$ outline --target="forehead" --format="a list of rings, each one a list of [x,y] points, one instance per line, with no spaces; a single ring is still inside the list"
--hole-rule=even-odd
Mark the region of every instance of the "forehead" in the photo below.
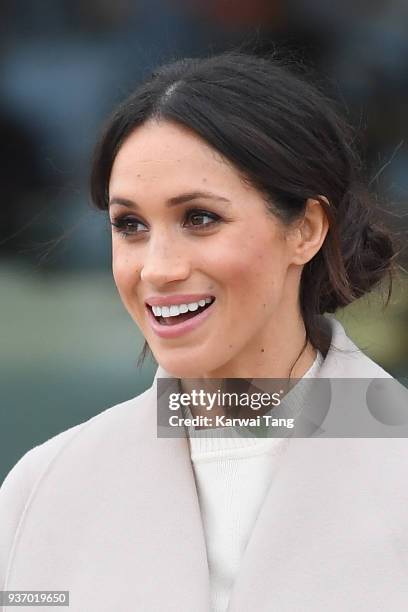
[[[192,131],[174,123],[150,121],[135,129],[125,141],[119,150],[113,165],[110,180],[110,194],[121,195],[115,191],[132,190],[147,183],[150,187],[168,191],[174,188],[202,187],[206,185],[239,192],[248,188],[234,167],[204,140]]]

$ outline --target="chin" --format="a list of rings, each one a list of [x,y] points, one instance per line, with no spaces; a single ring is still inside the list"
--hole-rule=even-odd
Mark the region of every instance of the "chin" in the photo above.
[[[186,353],[186,357],[182,359],[176,359],[172,355],[167,359],[157,354],[156,360],[164,370],[169,373],[172,377],[179,378],[202,378],[205,372],[208,372],[211,368],[207,361],[190,358],[189,359]],[[188,351],[184,349],[187,354]]]
[[[180,364],[174,364],[174,362],[167,367],[162,366],[172,377],[181,378],[202,378],[205,371],[190,365],[188,366]]]

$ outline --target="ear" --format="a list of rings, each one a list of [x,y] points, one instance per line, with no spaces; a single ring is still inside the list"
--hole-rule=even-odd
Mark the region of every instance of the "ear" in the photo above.
[[[299,265],[305,264],[312,259],[322,246],[329,228],[329,222],[325,211],[321,203],[315,199],[308,199],[306,205],[304,214],[300,221],[297,221],[291,238],[293,249],[292,262]],[[330,206],[326,197],[322,196],[320,197]]]

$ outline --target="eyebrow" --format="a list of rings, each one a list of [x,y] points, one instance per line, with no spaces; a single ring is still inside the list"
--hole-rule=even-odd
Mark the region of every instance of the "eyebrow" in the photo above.
[[[171,207],[186,203],[198,199],[209,199],[218,201],[227,205],[231,205],[231,201],[226,198],[217,195],[210,192],[202,191],[194,191],[181,194],[173,197],[166,200],[166,206]],[[109,201],[109,206],[116,204],[124,206],[128,208],[134,208],[140,211],[140,206],[135,202],[126,198],[114,197]]]

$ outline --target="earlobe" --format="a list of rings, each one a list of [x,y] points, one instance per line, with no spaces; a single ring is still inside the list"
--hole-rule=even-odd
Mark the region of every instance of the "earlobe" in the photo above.
[[[304,214],[297,228],[297,234],[298,238],[296,242],[293,263],[300,265],[305,264],[312,259],[321,247],[326,237],[329,227],[329,222],[325,211],[322,205],[318,200],[311,198],[307,200]],[[325,196],[320,197],[330,206],[329,202]]]

